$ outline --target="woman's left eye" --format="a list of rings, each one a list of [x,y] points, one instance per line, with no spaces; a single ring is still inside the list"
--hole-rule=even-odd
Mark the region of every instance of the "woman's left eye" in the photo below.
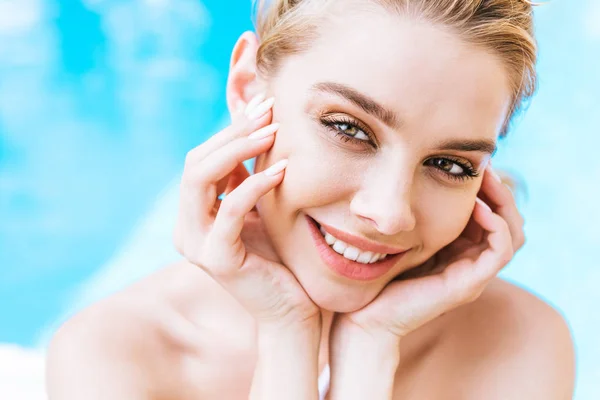
[[[474,168],[467,164],[456,161],[446,158],[432,158],[425,163],[432,166],[441,171],[448,176],[454,179],[463,179],[475,177],[478,175]]]

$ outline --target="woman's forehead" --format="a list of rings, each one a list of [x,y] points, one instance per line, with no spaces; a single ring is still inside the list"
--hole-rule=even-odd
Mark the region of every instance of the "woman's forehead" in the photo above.
[[[506,71],[500,60],[489,52],[464,42],[460,37],[425,21],[416,21],[397,16],[368,14],[373,18],[366,19],[349,12],[347,20],[336,18],[336,23],[322,28],[318,40],[306,51],[293,57],[282,65],[281,78],[287,89],[310,96],[314,93],[314,88],[327,83],[337,83],[367,94],[391,110],[421,124],[426,120],[434,130],[436,125],[454,125],[457,129],[467,123],[477,130],[500,130],[504,122],[511,100],[510,88]]]

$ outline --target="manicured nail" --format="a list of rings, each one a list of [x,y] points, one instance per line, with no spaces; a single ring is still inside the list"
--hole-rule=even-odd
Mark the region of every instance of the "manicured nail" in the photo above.
[[[287,167],[288,163],[288,159],[284,159],[279,161],[270,167],[265,170],[264,169],[264,174],[268,176],[273,176],[278,174],[284,170]]]
[[[254,132],[248,136],[249,139],[253,139],[258,140],[274,135],[276,131],[277,131],[279,127],[279,123],[275,123],[268,125]]]
[[[271,97],[261,103],[254,108],[247,116],[249,119],[254,120],[258,119],[263,116],[266,112],[272,108],[274,104],[274,99],[275,98]]]
[[[491,164],[488,167],[488,171],[497,182],[502,183],[502,179],[501,178],[492,167]]]
[[[257,105],[264,101],[266,94],[265,92],[261,92],[253,97],[248,103],[245,110],[245,115],[247,116],[255,109]]]
[[[476,200],[478,203],[491,212],[492,211],[490,206],[488,205],[482,200],[478,197],[477,196]]]

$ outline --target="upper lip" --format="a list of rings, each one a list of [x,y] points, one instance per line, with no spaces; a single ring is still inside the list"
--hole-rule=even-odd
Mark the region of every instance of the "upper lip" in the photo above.
[[[353,235],[337,229],[324,223],[319,222],[315,220],[318,224],[324,228],[327,233],[329,233],[338,239],[361,250],[370,251],[374,253],[393,255],[405,252],[406,250],[378,243],[365,238]]]

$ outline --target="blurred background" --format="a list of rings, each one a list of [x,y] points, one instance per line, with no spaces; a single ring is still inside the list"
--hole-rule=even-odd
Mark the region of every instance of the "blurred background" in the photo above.
[[[186,152],[224,125],[227,120],[224,92],[230,52],[239,34],[251,27],[249,0],[0,0],[0,399],[43,399],[43,356],[50,334],[69,314],[177,258],[170,239],[177,203],[177,182]],[[519,202],[526,219],[527,244],[502,275],[537,294],[562,312],[572,329],[577,351],[577,400],[600,399],[600,263],[597,254],[600,249],[600,163],[597,156],[600,137],[600,0],[553,0],[536,10],[537,30],[540,45],[539,90],[527,112],[516,121],[515,128],[502,144],[493,164],[519,178],[528,187]]]

